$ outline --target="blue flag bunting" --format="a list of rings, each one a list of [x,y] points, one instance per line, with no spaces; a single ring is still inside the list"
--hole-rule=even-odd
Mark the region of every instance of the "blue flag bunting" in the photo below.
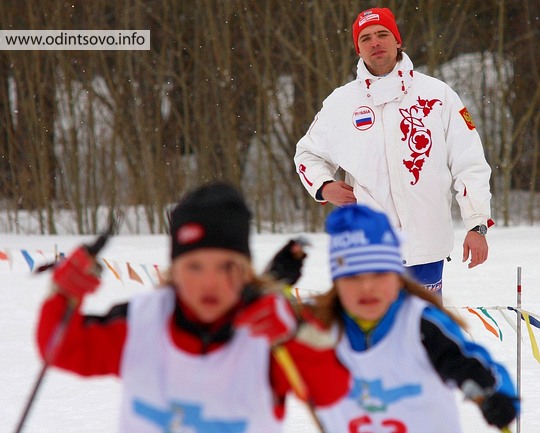
[[[530,324],[538,328],[540,328],[540,321],[534,317],[529,315],[529,318]],[[508,306],[507,309],[513,311],[517,313],[517,311],[514,307]],[[524,321],[525,319],[522,313],[521,316],[521,317]]]
[[[34,267],[34,261],[30,255],[26,250],[21,250],[21,253],[25,259],[30,268],[30,271],[32,271]]]

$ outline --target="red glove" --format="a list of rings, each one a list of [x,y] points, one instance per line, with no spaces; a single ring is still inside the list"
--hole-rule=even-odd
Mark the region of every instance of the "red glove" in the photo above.
[[[95,261],[95,258],[89,254],[87,248],[83,246],[77,249],[68,257],[55,267],[52,278],[53,282],[56,287],[57,291],[70,298],[74,298],[80,301],[86,294],[95,292],[100,284],[100,278],[95,274],[99,273],[99,268]]]
[[[292,308],[288,301],[282,296],[274,294],[270,294],[262,297],[252,303],[243,311],[238,314],[233,324],[238,327],[246,327],[252,335],[266,338],[271,345],[277,344],[291,338],[296,331],[298,325],[296,317]]]

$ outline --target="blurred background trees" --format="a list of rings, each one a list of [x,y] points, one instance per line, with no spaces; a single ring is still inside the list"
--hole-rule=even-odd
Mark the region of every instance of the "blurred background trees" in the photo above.
[[[325,97],[336,87],[354,78],[357,60],[352,43],[350,26],[360,11],[372,6],[388,6],[395,12],[406,50],[417,67],[448,82],[463,98],[483,139],[487,158],[493,170],[492,183],[494,217],[499,225],[532,224],[540,219],[538,203],[540,152],[540,3],[523,0],[421,0],[417,1],[283,0],[85,0],[26,2],[7,0],[0,2],[0,28],[7,30],[49,29],[120,30],[151,30],[151,51],[0,51],[0,209],[9,213],[8,231],[18,232],[18,213],[30,211],[38,223],[39,233],[58,233],[61,211],[69,211],[76,233],[95,233],[102,215],[118,209],[137,209],[139,218],[130,231],[160,233],[167,231],[167,210],[187,188],[211,179],[226,179],[242,187],[253,207],[257,230],[320,230],[328,207],[317,204],[305,192],[295,172],[292,159],[297,141],[306,131]]]

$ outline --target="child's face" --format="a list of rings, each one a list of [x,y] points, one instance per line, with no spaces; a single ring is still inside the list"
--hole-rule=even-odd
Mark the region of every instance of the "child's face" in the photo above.
[[[402,285],[402,279],[398,274],[391,272],[383,273],[368,273],[347,277],[338,278],[335,282],[335,284],[340,301],[345,310],[351,315],[359,319],[372,321],[379,320],[386,313],[392,302],[396,300],[400,289]]]
[[[242,289],[247,282],[249,263],[245,256],[230,250],[215,248],[202,248],[181,255],[173,261],[171,268],[171,275],[172,281],[175,286],[179,297],[195,314],[199,320],[205,323],[211,323],[223,316],[239,302]]]

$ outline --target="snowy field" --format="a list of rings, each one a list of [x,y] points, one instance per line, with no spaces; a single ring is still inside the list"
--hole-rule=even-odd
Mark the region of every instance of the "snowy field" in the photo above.
[[[470,325],[470,333],[475,340],[487,346],[496,359],[506,365],[515,379],[517,368],[517,339],[515,330],[516,314],[508,312],[504,314],[490,307],[516,306],[517,267],[522,267],[522,309],[536,314],[540,314],[540,245],[540,227],[517,227],[513,228],[494,228],[489,232],[490,257],[487,263],[470,271],[461,261],[462,230],[456,230],[456,248],[445,270],[444,302],[448,306],[454,306]],[[66,253],[80,243],[92,238],[72,236],[20,236],[2,234],[0,238],[0,334],[2,345],[0,356],[0,433],[13,433],[41,366],[34,342],[34,329],[38,308],[48,289],[48,275],[33,275],[30,271],[32,260],[36,266],[53,257],[56,249]],[[30,433],[114,433],[120,398],[120,382],[114,378],[83,379],[49,368],[23,430]],[[103,312],[113,303],[126,300],[135,293],[152,289],[157,279],[154,264],[164,270],[168,262],[168,239],[164,236],[115,236],[100,256],[119,274],[119,280],[110,269],[106,268],[102,290],[87,299],[85,310],[93,312]],[[540,400],[540,365],[533,356],[531,342],[526,326],[522,320],[522,401],[521,433],[536,433],[540,432],[540,419],[534,409]],[[312,242],[302,278],[297,284],[301,297],[327,289],[330,285],[326,256],[326,237],[323,233],[307,236]],[[286,235],[256,235],[251,239],[256,270],[262,270],[267,261],[290,236]],[[286,419],[286,433],[314,433],[318,431],[301,403],[291,398]],[[456,393],[459,402],[464,433],[481,433],[497,431],[486,427],[477,408]],[[462,307],[487,307],[493,321],[482,315],[494,328],[499,327],[503,336],[502,341],[486,330],[480,319]],[[533,328],[533,336],[540,339],[540,329]],[[133,272],[130,277],[127,270],[128,261]]]

